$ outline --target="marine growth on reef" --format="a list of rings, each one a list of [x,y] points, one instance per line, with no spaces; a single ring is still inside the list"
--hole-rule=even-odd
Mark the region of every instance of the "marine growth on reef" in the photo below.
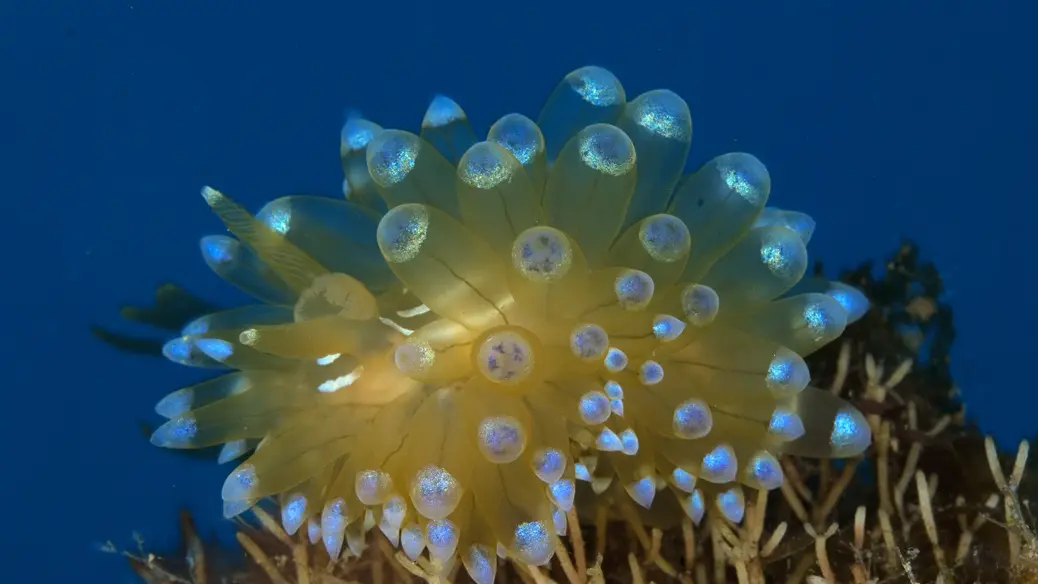
[[[363,547],[365,532],[376,526],[412,560],[426,553],[431,564],[448,570],[458,558],[476,582],[493,582],[499,554],[536,566],[551,560],[576,496],[623,492],[648,514],[666,498],[675,498],[695,523],[709,511],[737,523],[744,517],[744,489],[775,489],[784,481],[777,455],[841,457],[859,454],[870,445],[870,429],[860,412],[831,393],[813,388],[803,357],[834,339],[868,307],[861,293],[843,284],[803,279],[814,222],[805,214],[766,207],[771,186],[767,168],[749,153],[726,153],[683,176],[693,131],[687,104],[670,90],[652,90],[628,101],[619,80],[602,68],[585,67],[569,73],[553,92],[536,122],[516,113],[500,118],[479,143],[461,107],[443,96],[432,100],[418,135],[352,117],[341,131],[345,199],[293,195],[271,201],[254,216],[214,188],[203,188],[204,199],[232,232],[202,239],[203,257],[216,273],[263,303],[201,317],[163,347],[167,358],[184,365],[227,368],[227,374],[168,395],[156,408],[168,420],[151,438],[159,447],[197,448],[224,443],[222,460],[249,456],[228,476],[222,491],[227,516],[237,515],[268,495],[279,497],[285,530],[307,529],[312,541],[322,540],[331,556]]]

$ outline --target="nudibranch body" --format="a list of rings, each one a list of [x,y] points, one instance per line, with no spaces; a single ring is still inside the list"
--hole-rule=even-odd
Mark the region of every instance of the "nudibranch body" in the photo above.
[[[536,123],[520,114],[505,115],[479,143],[461,108],[445,97],[435,98],[417,135],[351,117],[342,131],[345,200],[297,195],[271,201],[254,216],[216,190],[204,188],[204,198],[233,234],[203,238],[203,256],[216,273],[264,303],[201,317],[165,346],[166,356],[179,363],[233,370],[163,398],[156,410],[170,419],[152,436],[155,445],[192,449],[224,443],[223,461],[255,451],[227,478],[222,491],[227,515],[236,515],[268,495],[280,498],[284,526],[291,534],[303,527],[336,558],[346,544],[354,553],[363,548],[365,533],[376,526],[412,560],[427,552],[431,565],[447,570],[458,558],[478,583],[494,580],[497,553],[537,566],[551,561],[581,480],[599,494],[610,490],[647,509],[664,497],[675,497],[695,523],[709,510],[738,523],[744,514],[744,489],[775,489],[784,481],[779,454],[840,458],[861,453],[871,442],[869,427],[859,411],[829,392],[812,388],[804,356],[834,340],[868,305],[853,287],[803,278],[814,222],[805,214],[766,207],[771,185],[765,165],[747,153],[715,157],[692,175],[682,176],[692,137],[692,120],[686,102],[668,90],[652,90],[628,101],[618,80],[603,68],[585,67],[572,72],[556,88]]]

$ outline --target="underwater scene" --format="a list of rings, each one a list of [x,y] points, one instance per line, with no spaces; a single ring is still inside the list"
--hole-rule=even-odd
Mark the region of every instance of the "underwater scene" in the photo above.
[[[109,3],[8,6],[4,44],[19,89],[8,93],[11,249],[43,248],[11,255],[36,285],[15,300],[7,353],[15,379],[6,438],[12,519],[7,582],[190,584],[491,584],[1038,583],[1038,457],[1028,451],[1038,432],[1034,393],[1029,222],[1038,210],[1031,178],[1038,92],[1024,72],[1036,52],[1021,25],[1038,10],[1005,0],[988,3],[660,3],[649,5],[431,5]],[[62,258],[57,271],[40,254]]]

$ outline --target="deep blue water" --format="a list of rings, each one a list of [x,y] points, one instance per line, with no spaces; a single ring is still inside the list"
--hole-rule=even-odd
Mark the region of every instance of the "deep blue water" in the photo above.
[[[199,257],[197,238],[222,228],[196,193],[208,183],[253,206],[286,192],[338,193],[341,180],[336,141],[345,109],[355,107],[386,126],[417,128],[429,97],[443,91],[460,102],[480,130],[508,110],[534,115],[558,78],[582,64],[600,64],[616,72],[631,95],[662,85],[684,95],[693,111],[695,163],[732,149],[753,152],[770,167],[775,204],[809,212],[819,221],[811,252],[834,268],[889,253],[905,234],[916,239],[945,275],[959,330],[954,369],[972,413],[1007,445],[1036,430],[1034,259],[1036,93],[1031,70],[1036,52],[1030,37],[1036,10],[1022,0],[875,2],[772,1],[589,3],[600,8],[567,8],[561,2],[417,3],[288,2],[7,0],[0,5],[0,142],[2,150],[7,327],[2,349],[11,377],[4,383],[2,484],[6,526],[4,581],[130,582],[121,562],[94,549],[107,538],[132,547],[131,530],[139,530],[152,550],[173,544],[176,507],[189,504],[206,532],[221,526],[218,491],[227,469],[153,449],[137,429],[159,397],[197,377],[156,360],[129,358],[95,342],[85,330],[88,320],[114,319],[119,301],[148,301],[154,282],[171,277],[216,300],[241,300],[209,273]]]

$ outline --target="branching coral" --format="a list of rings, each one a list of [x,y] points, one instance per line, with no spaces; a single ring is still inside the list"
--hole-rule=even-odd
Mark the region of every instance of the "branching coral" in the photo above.
[[[1009,480],[1002,479],[1003,457],[967,418],[949,372],[949,350],[954,334],[950,307],[940,301],[941,279],[932,265],[920,261],[916,246],[906,243],[887,263],[880,279],[869,262],[842,277],[865,290],[876,308],[847,331],[844,341],[811,356],[812,368],[838,394],[851,397],[866,413],[875,435],[875,444],[862,459],[841,466],[792,458],[783,461],[790,473],[779,504],[768,508],[771,522],[792,519],[803,524],[814,550],[800,538],[787,539],[771,559],[787,558],[785,568],[767,572],[782,581],[845,582],[1032,582],[1036,567],[1019,542],[1033,540],[1033,520],[1011,510],[1027,508],[1026,499],[1019,495],[1029,445],[1022,443]],[[994,510],[1004,503],[1006,516]]]
[[[711,525],[740,524],[746,512],[745,486],[763,493],[785,484],[780,456],[856,457],[870,445],[872,433],[864,415],[833,392],[811,387],[805,357],[833,340],[868,307],[861,293],[847,285],[804,276],[813,223],[807,215],[767,207],[771,180],[762,162],[747,153],[724,154],[682,177],[692,137],[691,115],[685,102],[671,91],[653,90],[628,101],[618,80],[602,68],[586,67],[570,73],[553,92],[537,123],[515,113],[499,119],[480,143],[457,103],[435,98],[417,135],[351,117],[342,131],[346,200],[304,196],[277,198],[254,215],[208,186],[202,196],[233,234],[203,238],[202,253],[215,273],[264,302],[195,319],[163,349],[168,358],[184,365],[231,368],[235,371],[168,395],[156,409],[170,420],[153,433],[153,444],[171,448],[199,448],[224,443],[224,460],[255,450],[227,479],[222,491],[227,516],[236,516],[266,497],[278,496],[285,532],[307,531],[335,559],[345,546],[359,556],[374,525],[411,561],[427,564],[432,575],[445,576],[460,562],[476,582],[494,581],[497,555],[512,558],[534,573],[561,549],[557,540],[596,493],[615,502],[651,549],[648,526],[673,524],[680,508],[697,525],[710,508]]]

